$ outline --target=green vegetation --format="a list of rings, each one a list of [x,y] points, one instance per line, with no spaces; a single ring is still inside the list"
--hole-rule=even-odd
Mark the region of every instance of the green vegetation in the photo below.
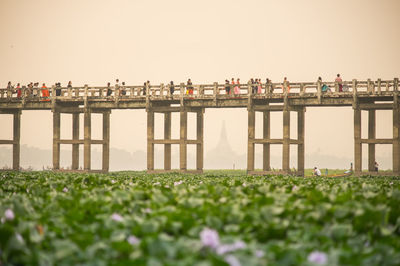
[[[128,172],[112,173],[108,175],[42,172],[0,172],[0,265],[216,265],[324,265],[400,265],[400,181],[399,177],[371,178],[309,178],[278,176],[257,177],[218,171],[208,171],[202,175],[168,174],[148,175],[142,172]]]

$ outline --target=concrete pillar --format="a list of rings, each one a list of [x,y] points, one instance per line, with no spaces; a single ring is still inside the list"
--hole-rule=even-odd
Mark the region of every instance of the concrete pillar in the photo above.
[[[17,110],[13,115],[13,142],[14,140],[13,147],[13,169],[15,170],[19,170],[20,166],[20,125],[21,111]]]
[[[286,172],[290,172],[290,111],[285,108],[283,111],[283,140],[282,161],[282,170]]]
[[[148,110],[147,113],[147,170],[154,170],[154,113],[152,110]]]
[[[108,110],[107,112],[103,112],[103,143],[102,162],[102,171],[104,172],[108,172],[109,170],[109,159],[110,143],[109,145],[110,139],[110,113]]]
[[[355,108],[357,109],[354,109],[354,146],[355,144],[354,151],[354,166],[355,174],[360,174],[362,170],[362,154],[361,133],[361,111],[359,108]]]
[[[204,139],[204,133],[203,135],[204,129],[204,114],[203,116],[204,109],[202,109],[197,112],[197,141],[201,142],[197,144],[196,153],[197,151],[196,158],[196,169],[202,171],[203,169],[204,145],[203,147]]]
[[[254,165],[255,149],[255,145],[253,141],[255,137],[255,111],[249,108],[248,113],[248,142],[247,161],[247,171],[254,171],[255,163]]]
[[[270,111],[263,111],[263,139],[270,139]],[[263,143],[263,171],[270,171],[270,145],[269,143],[265,143],[264,145]]]
[[[374,110],[368,110],[368,139],[375,139],[376,137],[376,111]],[[368,171],[374,171],[375,167],[374,168],[375,160],[375,144],[369,142],[368,147]]]
[[[301,110],[297,112],[298,116],[298,123],[297,127],[298,133],[297,131],[298,138],[298,142],[299,142],[297,150],[298,156],[298,174],[304,176],[305,160],[305,147],[304,143],[305,131],[305,108],[304,106]]]
[[[165,113],[164,114],[164,139],[166,140],[170,140],[171,138],[171,112],[167,112]],[[165,144],[164,147],[164,170],[171,170],[171,144]]]
[[[75,140],[79,140],[79,113],[73,113],[72,116],[72,139]],[[72,168],[73,170],[77,170],[79,167],[79,144],[72,144]]]
[[[186,142],[187,138],[187,112],[182,110],[180,113],[180,170],[186,170],[187,168],[187,146]]]
[[[53,160],[53,169],[56,170],[60,168],[60,142],[59,144],[60,136],[60,113],[55,111],[53,113]]]
[[[84,114],[84,170],[90,170],[91,168],[91,114],[89,110],[86,110]]]
[[[400,107],[399,109],[398,107],[393,109],[393,171],[396,175],[400,175]]]

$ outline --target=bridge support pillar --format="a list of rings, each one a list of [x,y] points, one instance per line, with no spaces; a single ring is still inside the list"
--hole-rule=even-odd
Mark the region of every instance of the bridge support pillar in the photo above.
[[[84,171],[103,172],[109,172],[109,151],[110,147],[109,143],[110,139],[110,115],[111,111],[102,109],[98,110],[86,110],[83,112],[84,118],[84,138],[80,140],[79,135],[80,114],[83,111],[78,108],[74,109],[63,110],[63,108],[55,108],[53,111],[53,170],[60,170],[60,151],[61,153],[60,144],[67,144],[72,145],[72,159],[71,170],[75,171],[79,169],[79,145],[83,145],[84,149],[84,166],[83,164]],[[100,113],[103,117],[103,138],[99,140],[92,140],[91,135],[91,113]],[[61,139],[60,135],[61,117],[62,113],[72,114],[72,139]],[[101,170],[91,170],[91,144],[98,144],[102,145],[102,163]]]
[[[255,165],[254,159],[255,155],[255,146],[254,142],[255,138],[255,113],[254,109],[250,109],[249,111],[248,109],[248,142],[247,161],[247,171],[248,173],[252,171],[254,171]]]
[[[362,153],[361,132],[361,112],[360,108],[356,107],[354,110],[354,171],[356,175],[357,175],[361,174],[362,168]]]
[[[294,107],[288,106],[273,106],[266,104],[268,105],[259,106],[255,105],[248,109],[248,142],[247,165],[247,174],[294,174],[302,176],[304,175],[304,140],[305,132],[304,128],[305,122],[305,107],[301,106]],[[283,113],[283,138],[279,139],[271,139],[270,134],[270,120],[272,111],[278,111]],[[274,144],[282,144],[282,171],[271,171],[270,158],[270,147]],[[297,139],[290,139],[290,111],[296,111],[298,116],[297,122],[298,124],[298,135]],[[255,137],[255,113],[258,111],[263,113],[263,136],[260,140]],[[263,162],[262,171],[255,171],[255,144],[262,144],[263,150]],[[297,145],[298,149],[297,155],[298,157],[298,168],[296,172],[292,172],[290,168],[290,145]]]
[[[297,111],[297,115],[298,121],[297,127],[298,133],[297,132],[298,144],[298,151],[297,149],[298,157],[298,165],[297,169],[298,173],[297,174],[301,176],[304,176],[305,162],[305,147],[304,143],[305,143],[304,139],[305,135],[305,107],[304,107],[300,109],[302,110]]]
[[[86,110],[84,113],[84,170],[89,171],[91,168],[91,114],[90,110]]]
[[[204,109],[200,109],[197,113],[197,133],[196,137],[197,141],[196,148],[196,170],[198,171],[202,171],[203,169],[204,146]]]
[[[368,140],[372,140],[376,138],[376,110],[372,109],[373,110],[368,110]],[[368,171],[372,172],[375,171],[375,143],[369,143],[368,146]]]
[[[106,111],[104,112],[103,113],[103,138],[102,165],[102,171],[104,172],[108,172],[109,170],[109,159],[110,143],[109,145],[110,139],[110,111]]]
[[[54,170],[58,170],[60,167],[60,113],[56,111],[53,111],[53,159],[53,168]]]
[[[396,105],[396,106],[393,110],[393,171],[395,175],[400,175],[400,109],[398,105]]]
[[[13,170],[19,170],[20,166],[20,128],[21,112],[20,110],[13,112]]]
[[[290,114],[289,110],[285,109],[284,108],[283,115],[283,141],[282,160],[282,169],[285,173],[290,171]]]
[[[147,109],[147,169],[149,173],[160,172],[166,172],[171,171],[171,152],[172,144],[179,145],[179,171],[184,172],[201,173],[203,170],[203,160],[204,152],[203,147],[204,108],[179,108],[167,106],[157,106],[155,107],[151,107]],[[164,145],[164,169],[154,169],[154,144],[160,144]],[[155,139],[154,135],[155,121],[155,113],[162,113],[164,116],[164,139]],[[196,139],[188,139],[187,135],[188,119],[188,112],[192,112],[196,113]],[[179,112],[180,116],[180,132],[179,139],[171,139],[172,119],[172,112]],[[187,145],[196,145],[196,169],[188,169],[187,164]]]
[[[186,144],[187,138],[187,113],[185,110],[181,110],[180,113],[180,144],[179,142],[180,150],[180,170],[182,171],[186,171],[187,169],[187,142]]]
[[[263,111],[263,138],[266,139],[270,139],[270,111]],[[263,171],[270,171],[270,144],[268,143],[264,143],[263,146]]]
[[[164,139],[166,140],[170,140],[171,138],[171,112],[165,112],[164,115]],[[164,147],[164,170],[171,170],[171,144],[165,144]]]
[[[147,110],[147,170],[150,171],[154,170],[154,111],[150,110]]]
[[[19,170],[20,168],[20,130],[21,110],[0,110],[1,115],[2,114],[6,114],[13,115],[13,138],[8,140],[0,140],[0,144],[11,145],[12,145],[12,169],[15,170]]]
[[[72,137],[73,141],[79,141],[79,122],[80,124],[79,117],[79,113],[73,113],[72,116]],[[79,166],[79,143],[76,143],[72,144],[72,165],[71,169],[74,170],[78,170]]]

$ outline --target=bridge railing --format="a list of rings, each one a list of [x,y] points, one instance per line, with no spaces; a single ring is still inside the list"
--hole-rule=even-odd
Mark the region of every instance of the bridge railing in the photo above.
[[[253,84],[249,83],[235,84],[216,83],[210,84],[195,84],[188,86],[187,84],[181,83],[173,86],[174,90],[173,95],[170,85],[158,84],[160,85],[134,86],[94,87],[86,85],[82,87],[55,87],[47,88],[49,97],[43,97],[42,88],[4,88],[0,89],[0,99],[31,101],[47,101],[51,98],[52,99],[99,99],[115,101],[134,98],[139,100],[144,98],[161,99],[197,98],[234,97],[248,97],[250,94],[253,97],[270,97],[286,95],[313,97],[320,97],[333,94],[339,95],[354,94],[383,94],[398,90],[399,78],[392,80],[383,80],[379,79],[375,81],[369,80],[360,81],[356,80],[339,82],[324,82],[320,81],[314,82],[288,83],[270,83]]]

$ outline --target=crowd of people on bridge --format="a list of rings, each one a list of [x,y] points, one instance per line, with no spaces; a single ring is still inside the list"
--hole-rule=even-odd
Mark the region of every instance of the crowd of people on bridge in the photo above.
[[[21,86],[21,84],[12,85],[10,80],[7,85],[7,90],[17,94],[17,98],[22,98],[23,95],[30,98],[40,97],[45,99],[50,97],[51,92],[44,82],[41,87],[38,82],[31,82],[26,85]],[[276,89],[271,80],[267,78],[263,84],[261,78],[251,78],[247,83],[252,94],[271,93]],[[110,82],[107,83],[105,97],[118,96],[122,97],[127,95],[127,88],[126,84],[118,79],[116,79],[113,87]],[[241,93],[241,83],[239,78],[231,78],[231,82],[226,78],[223,90],[225,90],[225,94],[228,95],[239,96]],[[338,85],[338,91],[341,92],[348,91],[348,87],[344,85],[340,74],[337,74],[335,81]],[[151,87],[150,81],[145,81],[142,89],[137,91],[137,96],[145,96]],[[184,94],[193,95],[194,93],[194,87],[190,77],[186,82]],[[290,93],[290,83],[286,76],[281,84],[282,92]],[[326,84],[322,82],[322,78],[320,76],[317,81],[317,82],[321,84],[321,92],[330,92],[331,88]],[[55,96],[63,96],[62,91],[62,87],[60,82],[56,82],[54,86],[55,92]],[[166,86],[171,96],[174,95],[175,89],[174,81],[170,81]],[[70,80],[67,84],[67,89],[72,89],[72,83]]]

